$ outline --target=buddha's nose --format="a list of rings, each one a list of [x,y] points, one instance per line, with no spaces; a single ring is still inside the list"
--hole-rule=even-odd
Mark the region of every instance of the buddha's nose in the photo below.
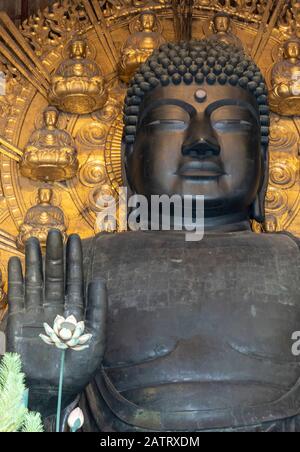
[[[190,127],[187,132],[186,138],[182,146],[182,152],[183,156],[198,158],[202,158],[212,156],[219,156],[221,148],[213,133],[213,131],[210,124],[196,121]]]
[[[220,153],[220,147],[218,144],[207,139],[202,138],[192,143],[187,144],[182,146],[182,152],[183,156],[201,158],[212,156],[218,156]]]

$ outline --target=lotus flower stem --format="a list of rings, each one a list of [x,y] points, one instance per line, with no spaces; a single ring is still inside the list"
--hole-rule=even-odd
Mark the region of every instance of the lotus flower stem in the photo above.
[[[64,373],[65,361],[65,357],[66,351],[62,349],[61,355],[60,374],[59,379],[58,398],[57,407],[56,426],[56,432],[60,432],[60,423],[61,415],[62,397],[63,385]]]
[[[46,323],[43,324],[44,328],[46,334],[40,334],[39,337],[46,345],[54,346],[61,351],[61,357],[60,372],[58,394],[56,425],[56,432],[60,432],[60,424],[62,400],[63,382],[64,377],[65,355],[66,350],[70,349],[74,351],[81,351],[89,348],[89,343],[92,337],[92,334],[84,334],[85,326],[84,321],[77,322],[76,318],[72,315],[66,318],[59,315],[55,319],[52,327]],[[83,425],[84,419],[81,419],[84,415],[80,416],[80,424],[77,430]]]

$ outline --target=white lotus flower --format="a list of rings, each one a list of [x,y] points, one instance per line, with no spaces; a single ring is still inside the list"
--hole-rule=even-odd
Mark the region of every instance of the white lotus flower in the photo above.
[[[70,414],[68,418],[68,425],[72,431],[72,432],[76,432],[78,430],[83,426],[84,422],[84,416],[82,410],[79,408],[75,408]]]
[[[84,334],[85,326],[84,321],[78,322],[74,316],[70,316],[65,319],[64,317],[58,315],[55,320],[52,328],[46,323],[43,324],[46,334],[47,335],[41,334],[39,336],[45,343],[49,345],[53,345],[62,350],[65,350],[69,348],[76,351],[80,351],[85,349],[89,347],[88,342],[91,340],[92,336],[91,334]]]

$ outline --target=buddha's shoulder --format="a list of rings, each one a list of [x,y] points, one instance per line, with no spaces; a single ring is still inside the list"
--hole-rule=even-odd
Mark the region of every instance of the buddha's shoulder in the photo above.
[[[123,246],[128,246],[130,247],[138,244],[142,244],[146,245],[150,243],[161,242],[165,240],[169,234],[162,234],[158,232],[128,231],[129,232],[114,233],[102,232],[91,238],[85,239],[82,241],[84,254],[88,253],[90,254],[93,250],[112,248]]]
[[[241,247],[248,247],[272,249],[276,249],[280,252],[284,252],[284,250],[300,250],[300,239],[287,232],[279,233],[267,233],[257,234],[250,231],[235,232],[231,233],[227,232],[221,233],[206,233],[201,241],[189,242],[185,240],[185,234],[173,232],[141,231],[136,232],[110,233],[101,233],[90,239],[83,240],[83,245],[84,253],[90,256],[96,251],[104,250],[108,251],[117,249],[120,250],[142,248],[158,248],[171,246],[172,247],[184,247],[196,249],[211,247],[227,247],[233,245]]]
[[[288,234],[256,234],[250,231],[235,233],[228,233],[206,234],[201,241],[193,242],[187,242],[183,234],[178,234],[174,232],[144,232],[140,231],[111,234],[105,233],[98,235],[91,239],[83,241],[85,276],[87,280],[95,277],[113,278],[117,271],[127,274],[136,274],[140,272],[142,276],[146,273],[153,274],[160,268],[164,271],[167,279],[172,268],[177,265],[189,272],[194,268],[198,268],[201,262],[206,262],[207,269],[224,268],[231,268],[233,272],[239,272],[239,278],[244,271],[248,275],[248,266],[251,266],[252,270],[259,269],[270,269],[272,275],[275,269],[280,274],[290,269],[287,277],[293,280],[300,267],[299,240]],[[207,277],[207,273],[203,272],[203,279]]]
[[[259,234],[252,232],[248,232],[245,234],[239,234],[235,237],[242,241],[249,241],[249,243],[257,246],[274,247],[279,249],[283,247],[298,249],[300,248],[300,239],[288,232],[264,233]]]
[[[261,240],[265,241],[269,240],[268,241],[276,246],[277,244],[279,248],[285,247],[283,248],[288,248],[295,249],[299,251],[300,249],[300,239],[292,234],[288,232],[277,232],[279,233],[274,233],[270,234],[270,233],[261,234],[257,235],[260,236]]]

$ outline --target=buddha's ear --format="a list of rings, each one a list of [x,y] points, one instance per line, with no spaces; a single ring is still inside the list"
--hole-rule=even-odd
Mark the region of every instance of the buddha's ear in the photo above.
[[[267,150],[261,151],[262,165],[262,178],[260,188],[255,200],[251,207],[250,216],[251,219],[255,220],[259,223],[263,223],[265,220],[265,199],[267,192],[268,185],[269,179],[269,170],[268,172],[269,167],[268,154]]]
[[[259,193],[251,207],[251,209],[250,218],[257,221],[259,223],[263,223],[265,219],[265,205],[264,196],[263,199]]]
[[[129,144],[125,142],[124,138],[123,137],[122,144],[122,176],[124,183],[124,185],[128,187],[132,190],[132,184],[130,178],[130,162],[133,151],[133,144]]]

